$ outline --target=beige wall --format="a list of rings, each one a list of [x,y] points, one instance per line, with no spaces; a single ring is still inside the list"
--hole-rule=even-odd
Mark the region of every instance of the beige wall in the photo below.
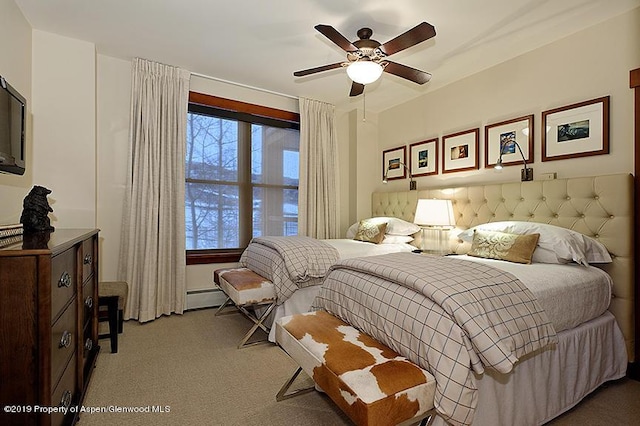
[[[52,189],[49,200],[54,212],[50,214],[52,225],[58,228],[92,228],[96,226],[96,116],[95,49],[94,44],[41,31],[33,30],[33,94],[32,98],[33,130],[33,183]]]
[[[100,273],[102,281],[111,281],[117,278],[124,196],[126,187],[127,165],[130,111],[131,73],[131,62],[102,55],[97,55],[97,159],[96,171],[97,187],[97,226],[100,230]]]
[[[484,126],[504,120],[534,113],[534,177],[539,177],[541,173],[557,172],[559,178],[626,172],[633,172],[633,94],[629,87],[629,71],[640,66],[640,8],[628,13],[521,56],[384,112],[380,114],[378,130],[378,163],[381,163],[382,150],[477,127],[480,127],[480,170],[417,178],[418,188],[499,181],[518,181],[521,166],[506,167],[500,172],[484,168]],[[553,108],[599,97],[610,95],[610,154],[560,161],[541,162],[541,112]],[[376,180],[375,190],[408,190],[408,180],[392,181],[386,189],[380,182],[380,170],[371,170],[370,178]],[[358,185],[359,197],[364,189]]]
[[[31,126],[32,96],[31,84],[32,72],[32,39],[31,28],[13,0],[0,0],[0,53],[0,74],[19,92],[26,98],[28,111],[27,122],[26,146],[27,154],[27,170],[23,176],[0,173],[0,224],[7,224],[18,223],[22,209],[22,200],[31,188],[33,179],[32,175],[33,149]]]

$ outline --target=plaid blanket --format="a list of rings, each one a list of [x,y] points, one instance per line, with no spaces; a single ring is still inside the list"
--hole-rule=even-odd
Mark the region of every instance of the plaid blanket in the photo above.
[[[240,265],[248,268],[270,280],[275,286],[278,304],[282,303],[286,300],[299,288],[322,284],[323,278],[329,269],[339,259],[339,254],[336,248],[322,241],[310,237],[300,236],[290,236],[286,237],[257,237],[253,239],[242,255],[240,261]]]
[[[477,402],[477,390],[473,373],[482,374],[485,367],[493,368],[503,373],[508,373],[520,357],[557,341],[556,334],[546,314],[530,291],[512,275],[487,265],[453,258],[398,253],[373,257],[344,260],[334,265],[328,273],[313,306],[329,312],[378,340],[432,373],[437,383],[434,405],[440,414],[452,424],[470,425]]]

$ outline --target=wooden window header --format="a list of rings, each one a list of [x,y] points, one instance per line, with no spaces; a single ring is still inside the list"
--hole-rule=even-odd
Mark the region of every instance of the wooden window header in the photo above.
[[[195,92],[189,92],[189,102],[197,104],[215,107],[228,110],[246,113],[259,116],[267,117],[290,122],[299,123],[301,116],[297,113],[248,103]]]

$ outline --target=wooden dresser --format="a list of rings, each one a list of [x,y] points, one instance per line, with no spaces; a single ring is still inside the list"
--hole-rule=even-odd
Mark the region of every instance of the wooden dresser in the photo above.
[[[97,311],[98,305],[98,229],[58,229],[53,232],[25,235],[22,242],[0,249],[0,406],[0,425],[65,425],[74,423],[77,418],[77,406],[81,404],[99,351]]]

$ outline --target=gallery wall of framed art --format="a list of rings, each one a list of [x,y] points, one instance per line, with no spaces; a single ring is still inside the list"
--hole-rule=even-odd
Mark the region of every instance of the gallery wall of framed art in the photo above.
[[[409,143],[408,145],[387,149],[382,152],[382,179],[390,180],[432,176],[460,172],[467,172],[481,169],[493,169],[498,166],[521,166],[535,163],[535,152],[538,148],[541,156],[540,161],[544,162],[607,154],[610,150],[609,129],[609,112],[610,96],[596,98],[542,111],[540,118],[541,133],[536,143],[535,114],[519,115],[513,118],[498,120],[485,124],[481,133],[481,127],[475,127]]]

